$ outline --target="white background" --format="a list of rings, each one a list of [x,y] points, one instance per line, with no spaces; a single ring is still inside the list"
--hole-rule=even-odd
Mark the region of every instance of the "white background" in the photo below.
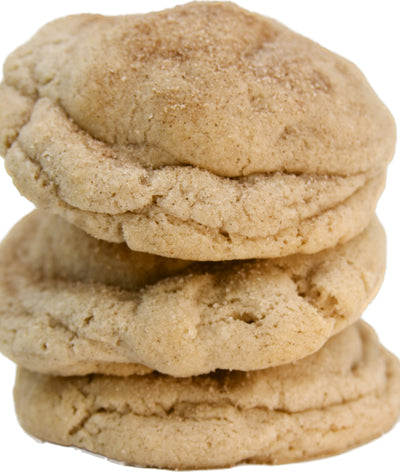
[[[248,9],[273,17],[292,28],[353,61],[361,68],[378,94],[392,112],[400,124],[400,35],[398,23],[398,1],[308,0],[236,1]],[[11,362],[0,355],[0,470],[8,471],[21,470],[39,471],[95,470],[99,472],[123,471],[122,466],[74,449],[35,442],[21,430],[14,415],[12,397],[14,366]],[[87,12],[109,14],[117,14],[143,12],[171,7],[182,1],[110,1],[70,0],[66,2],[48,1],[15,1],[0,3],[0,63],[14,49],[29,38],[43,24],[57,17],[69,14]],[[376,329],[384,345],[400,357],[399,335],[400,325],[398,301],[400,254],[399,250],[400,232],[399,218],[400,194],[400,156],[396,156],[389,168],[387,186],[378,206],[378,214],[386,229],[388,240],[388,255],[386,276],[382,289],[363,317]],[[390,433],[367,445],[336,457],[300,464],[280,466],[276,469],[282,472],[329,471],[360,469],[369,470],[400,471],[400,424]],[[0,239],[26,213],[31,210],[32,205],[19,195],[2,167],[0,173]],[[249,472],[257,466],[244,466]]]

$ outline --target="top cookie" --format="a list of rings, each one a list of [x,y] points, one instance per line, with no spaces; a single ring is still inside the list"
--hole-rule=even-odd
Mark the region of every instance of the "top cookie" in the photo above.
[[[295,252],[314,252],[353,236],[366,226],[383,185],[385,169],[393,154],[395,132],[393,119],[356,66],[270,19],[246,11],[230,3],[196,2],[161,12],[117,17],[82,15],[64,18],[44,26],[33,39],[9,56],[5,64],[1,91],[0,132],[3,151],[7,150],[7,167],[20,191],[40,206],[61,214],[95,236],[114,242],[126,241],[132,249],[188,259],[222,259],[281,256]],[[368,185],[370,198],[358,194]],[[351,217],[351,224],[342,222]]]

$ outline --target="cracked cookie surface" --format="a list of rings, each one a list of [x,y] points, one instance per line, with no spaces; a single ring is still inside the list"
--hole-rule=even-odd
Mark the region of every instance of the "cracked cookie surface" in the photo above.
[[[78,15],[51,22],[6,60],[3,83],[0,88],[0,140],[7,168],[19,190],[38,206],[68,219],[94,236],[113,242],[125,242],[134,250],[191,260],[216,260],[282,256],[297,252],[313,253],[354,237],[368,224],[385,181],[385,169],[394,152],[395,128],[390,114],[354,65],[272,20],[248,12],[231,4],[198,2],[157,13],[116,17]]]
[[[143,376],[119,377],[94,375],[79,377],[54,377],[18,369],[14,395],[17,415],[22,426],[28,433],[42,440],[83,448],[129,464],[177,469],[223,467],[245,462],[256,463],[282,463],[309,459],[339,453],[373,439],[387,431],[395,423],[400,411],[400,362],[381,346],[371,328],[363,322],[358,322],[334,337],[317,353],[293,364],[252,372],[218,371],[212,374],[184,379],[179,379],[155,373]]]
[[[315,352],[333,335],[358,319],[379,288],[385,269],[385,235],[377,219],[373,219],[365,231],[351,241],[313,255],[295,255],[277,259],[211,263],[178,260],[132,251],[124,244],[114,244],[95,239],[73,225],[58,217],[35,211],[14,228],[0,246],[0,347],[3,353],[20,365],[34,371],[63,375],[79,375],[91,373],[111,373],[122,375],[153,369],[171,375],[182,377],[206,373],[218,369],[255,370],[293,361]]]

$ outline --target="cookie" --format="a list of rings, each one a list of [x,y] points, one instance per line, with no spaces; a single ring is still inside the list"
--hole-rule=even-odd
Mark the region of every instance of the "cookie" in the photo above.
[[[331,339],[320,351],[294,364],[253,372],[233,372],[221,371],[203,376],[179,379],[155,373],[144,376],[118,377],[94,375],[81,377],[54,377],[19,369],[14,390],[16,411],[22,427],[30,434],[42,440],[83,448],[129,464],[178,469],[198,469],[229,466],[239,463],[283,463],[303,460],[339,453],[366,442],[384,433],[395,423],[400,411],[400,367],[397,359],[380,346],[373,331],[360,321]]]
[[[126,242],[130,249],[188,260],[221,260],[278,257],[296,253],[313,253],[352,238],[367,226],[385,182],[385,170],[394,152],[395,128],[393,119],[356,66],[275,21],[246,11],[230,3],[194,2],[174,9],[143,15],[104,17],[97,15],[80,15],[63,18],[44,26],[30,41],[10,55],[4,66],[4,80],[0,90],[0,139],[8,170],[20,192],[42,208],[62,216],[94,236],[112,242]]]
[[[318,350],[328,338],[356,320],[377,292],[383,277],[385,266],[385,234],[375,218],[364,232],[349,242],[313,255],[296,255],[277,259],[211,263],[176,260],[132,251],[124,244],[107,243],[93,238],[61,218],[36,211],[19,223],[0,246],[0,350],[19,365],[30,370],[60,375],[79,375],[94,373],[130,374],[129,365],[133,363],[134,373],[140,364],[166,374],[182,377],[207,373],[216,369],[254,370],[290,362],[306,356]]]

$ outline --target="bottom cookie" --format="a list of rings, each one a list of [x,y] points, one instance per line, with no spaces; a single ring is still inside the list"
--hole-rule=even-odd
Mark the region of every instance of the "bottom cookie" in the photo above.
[[[54,377],[19,369],[14,392],[17,415],[22,426],[27,432],[45,441],[80,447],[116,460],[135,465],[182,469],[223,467],[241,463],[285,463],[336,454],[366,442],[386,432],[395,423],[400,411],[400,362],[380,345],[373,331],[362,321],[333,337],[318,353],[292,364],[253,372],[219,371],[212,374],[180,379],[156,373],[143,376],[122,377],[95,375],[80,377]]]

